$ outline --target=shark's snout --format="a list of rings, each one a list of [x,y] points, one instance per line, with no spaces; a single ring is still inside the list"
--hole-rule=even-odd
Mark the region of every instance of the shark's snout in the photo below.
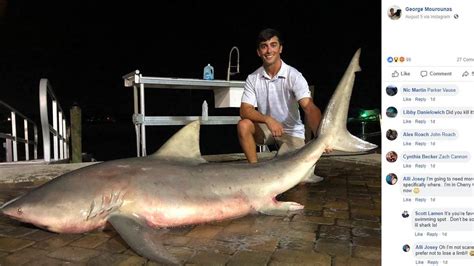
[[[13,219],[26,223],[32,223],[41,228],[49,228],[43,222],[34,215],[35,212],[31,213],[32,209],[28,204],[24,202],[24,200],[21,196],[11,200],[0,207],[0,212],[4,215],[8,216]]]
[[[5,215],[9,216],[16,219],[20,219],[22,216],[23,215],[23,211],[22,207],[17,204],[17,199],[19,198],[15,198],[3,204],[0,208],[0,212]]]

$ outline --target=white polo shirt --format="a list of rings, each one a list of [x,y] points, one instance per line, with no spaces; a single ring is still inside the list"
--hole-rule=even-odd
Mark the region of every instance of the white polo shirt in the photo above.
[[[247,103],[259,108],[258,111],[265,115],[269,115],[281,123],[285,133],[295,137],[304,138],[305,128],[300,116],[298,100],[311,96],[307,82],[301,73],[294,68],[286,64],[282,60],[282,65],[280,71],[271,79],[262,66],[247,77],[241,102]]]

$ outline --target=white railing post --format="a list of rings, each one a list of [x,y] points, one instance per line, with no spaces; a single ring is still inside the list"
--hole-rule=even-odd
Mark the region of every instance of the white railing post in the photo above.
[[[18,157],[17,142],[16,122],[16,115],[14,111],[12,111],[11,114],[11,124],[12,128],[13,144],[13,161],[18,161]]]
[[[63,135],[63,115],[61,111],[59,111],[58,114],[58,124],[59,136],[64,136]],[[63,138],[61,137],[59,139],[59,159],[64,159],[64,155]]]
[[[140,109],[141,113],[145,118],[145,95],[144,84],[140,84]],[[141,137],[142,148],[141,146],[142,152],[142,156],[146,156],[146,136],[145,125],[143,122],[141,125],[141,133],[142,133]]]
[[[136,121],[134,121],[135,124],[136,138],[137,157],[141,156],[140,148],[141,140],[141,136],[140,132],[141,128],[139,123]],[[138,94],[138,90],[137,86],[132,86],[135,88],[133,89],[134,95],[134,118],[138,118],[137,117],[139,114]]]
[[[34,159],[37,160],[38,158],[38,131],[36,125],[34,125]]]
[[[65,114],[60,105],[47,79],[40,79],[40,106],[41,120],[43,136],[44,158],[45,161],[51,161],[51,143],[50,134],[53,134],[53,152],[54,160],[65,159],[69,159],[69,154],[67,130]],[[52,124],[49,123],[48,106],[48,95],[51,100],[51,109]]]
[[[23,119],[24,132],[25,146],[25,160],[29,160],[29,143],[28,128],[28,124],[26,119]]]
[[[40,90],[39,96],[40,104],[40,109],[41,123],[43,139],[43,156],[45,161],[47,162],[51,161],[51,141],[50,132],[51,132],[49,123],[48,112],[48,79],[40,79],[40,86],[39,90]]]
[[[53,152],[54,160],[58,160],[59,159],[58,148],[58,133],[57,135],[58,129],[58,119],[57,102],[58,101],[54,100],[52,102],[52,111],[53,125],[53,129],[55,132],[55,134],[53,136]]]
[[[64,137],[62,138],[63,142],[63,159],[65,159],[69,158],[68,140],[68,133],[66,125],[66,121],[65,117],[63,117],[62,124],[62,129],[63,135]]]

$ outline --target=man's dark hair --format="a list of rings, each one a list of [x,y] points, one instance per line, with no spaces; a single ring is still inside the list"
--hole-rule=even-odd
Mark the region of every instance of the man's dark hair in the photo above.
[[[273,37],[277,37],[281,45],[283,44],[283,40],[280,33],[276,30],[271,28],[267,28],[267,29],[262,30],[259,34],[257,38],[256,47],[257,45],[257,49],[262,41],[263,42],[267,41]]]

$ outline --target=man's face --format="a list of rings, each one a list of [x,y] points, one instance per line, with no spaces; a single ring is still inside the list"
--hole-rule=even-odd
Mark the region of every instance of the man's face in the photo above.
[[[264,42],[261,42],[258,47],[257,52],[258,56],[262,59],[263,63],[265,66],[269,66],[280,60],[280,55],[282,51],[282,46],[276,36],[275,36],[270,39]]]

